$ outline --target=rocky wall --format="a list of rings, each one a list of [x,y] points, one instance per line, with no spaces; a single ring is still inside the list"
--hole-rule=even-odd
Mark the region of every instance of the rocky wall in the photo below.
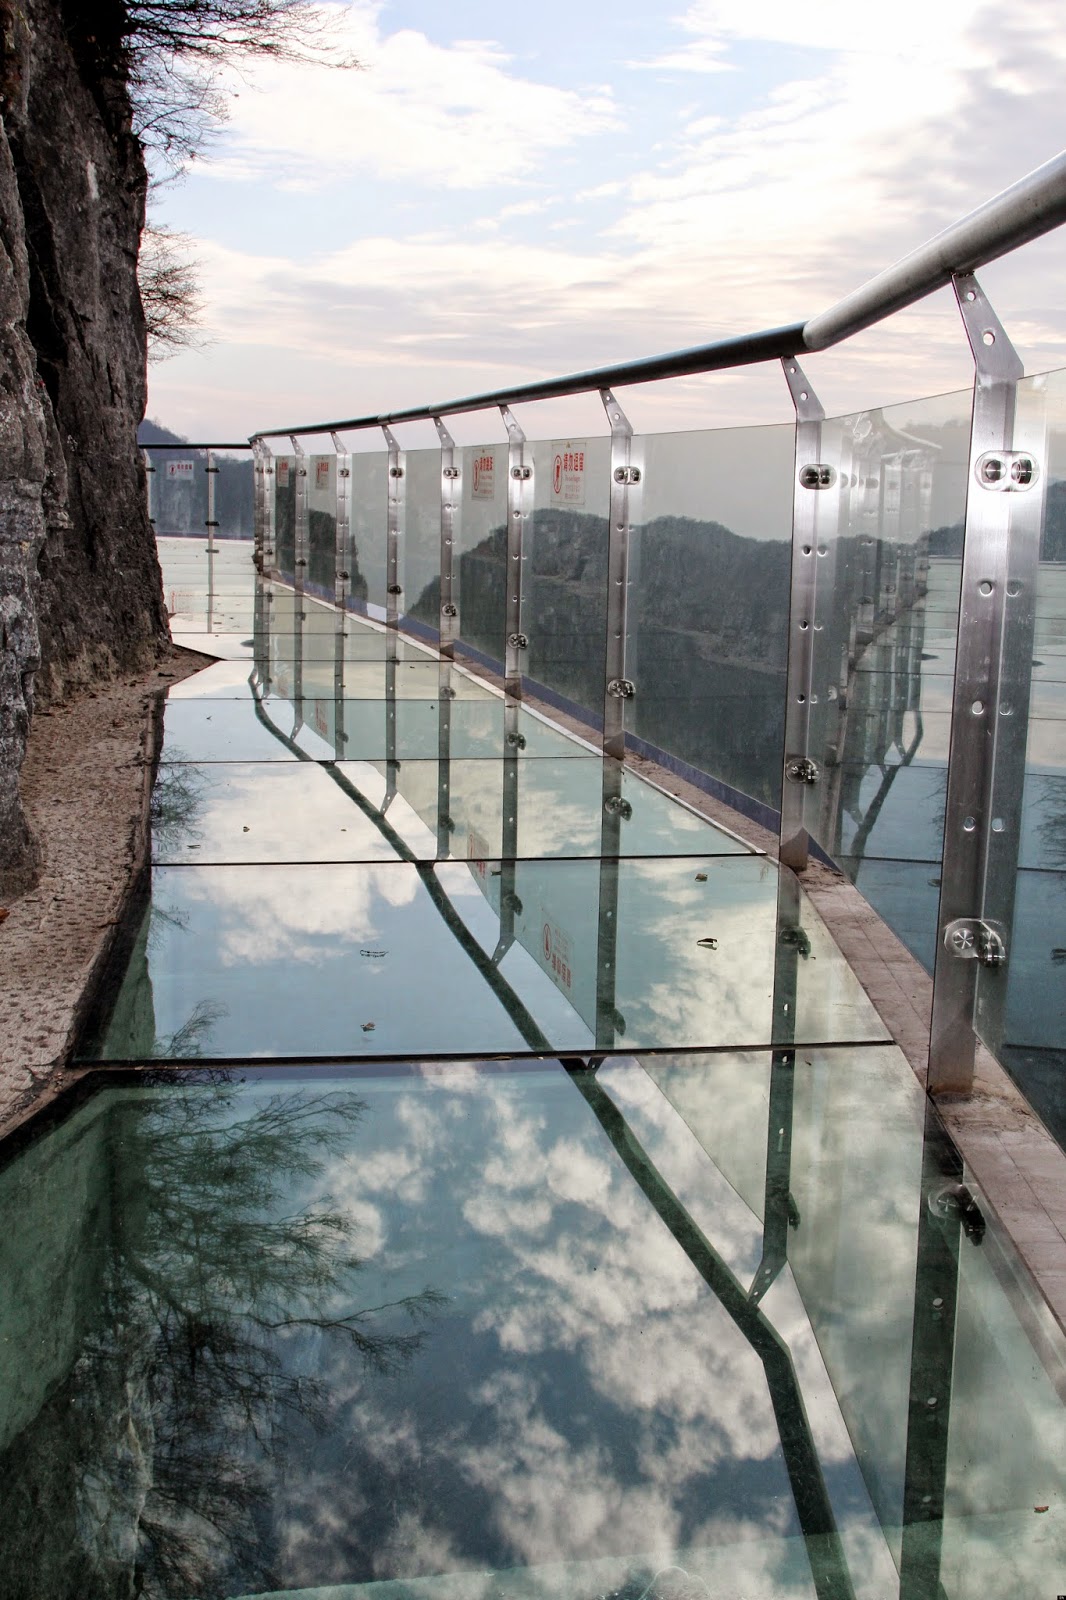
[[[132,132],[120,38],[122,7],[106,2],[89,7],[57,0],[0,0],[3,52],[0,85],[0,893],[16,892],[33,878],[36,852],[19,803],[18,777],[34,702],[79,693],[100,677],[146,668],[166,637],[166,620],[135,435],[145,407],[145,334],[135,273],[146,186],[143,157]]]

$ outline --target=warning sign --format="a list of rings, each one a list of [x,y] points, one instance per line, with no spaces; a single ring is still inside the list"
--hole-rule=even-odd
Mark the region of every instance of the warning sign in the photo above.
[[[325,489],[329,488],[330,470],[330,462],[328,458],[320,458],[316,460],[315,471],[315,489]]]
[[[490,451],[482,451],[474,456],[471,472],[472,486],[472,497],[481,500],[491,500],[495,498],[495,454]]]
[[[556,445],[552,456],[551,499],[554,503],[570,505],[585,505],[585,469],[587,441],[565,441]]]
[[[288,488],[290,480],[290,461],[285,458],[278,458],[276,468],[276,483],[279,488]]]
[[[195,464],[193,460],[182,459],[168,461],[166,467],[166,475],[168,479],[190,480],[194,477]]]
[[[566,993],[570,993],[573,979],[572,968],[572,948],[570,938],[551,922],[545,921],[542,934],[542,953],[544,962],[558,986]]]

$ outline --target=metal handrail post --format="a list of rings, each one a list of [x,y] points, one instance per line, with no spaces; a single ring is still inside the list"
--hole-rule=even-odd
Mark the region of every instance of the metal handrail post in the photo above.
[[[381,425],[388,451],[387,527],[386,532],[386,626],[394,630],[398,628],[403,584],[401,574],[405,500],[405,456],[396,437],[387,425]]]
[[[610,389],[603,389],[600,394],[611,430],[611,472],[608,533],[603,741],[604,754],[618,760],[625,759],[626,704],[635,694],[635,685],[627,671],[629,616],[631,517],[632,511],[630,499],[632,488],[641,482],[641,468],[633,462],[633,429]]]
[[[441,448],[441,488],[439,586],[439,646],[442,657],[453,658],[460,628],[458,606],[455,595],[454,533],[460,481],[460,467],[456,464],[454,439],[440,417],[434,417]]]
[[[1042,516],[1040,485],[1046,476],[1046,462],[1016,438],[1017,385],[1024,372],[1021,362],[974,276],[959,276],[953,284],[976,366],[962,565],[927,1086],[931,1093],[969,1093],[974,1080],[978,995],[993,1016],[1003,1008],[1019,842],[1035,605],[1034,596]]]
[[[336,455],[334,563],[334,600],[337,607],[346,614],[349,599],[352,558],[351,551],[351,456],[335,431],[330,437]]]
[[[796,413],[790,603],[787,648],[783,775],[781,787],[780,861],[797,873],[807,868],[814,790],[822,777],[811,749],[811,707],[814,679],[814,643],[818,592],[817,526],[820,495],[836,490],[837,473],[821,460],[823,409],[796,360],[781,362]]]
[[[295,486],[294,490],[294,585],[299,596],[302,596],[307,575],[309,552],[307,482],[307,457],[297,438],[294,434],[291,438],[295,458],[294,463]]]
[[[528,637],[523,626],[525,560],[524,537],[529,514],[533,467],[525,458],[526,435],[506,405],[500,409],[508,437],[508,512],[505,557],[505,692],[520,699],[522,692],[522,674],[528,648]]]

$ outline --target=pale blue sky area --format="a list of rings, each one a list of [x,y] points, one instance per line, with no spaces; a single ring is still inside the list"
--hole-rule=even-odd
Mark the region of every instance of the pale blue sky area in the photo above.
[[[715,0],[659,10],[546,0],[535,14],[474,1],[452,4],[359,2],[330,7],[339,44],[367,63],[363,72],[271,65],[246,73],[228,123],[203,159],[157,197],[158,219],[193,236],[201,266],[211,343],[152,369],[150,414],[186,433],[244,436],[257,427],[400,407],[756,329],[812,314],[972,206],[1058,151],[1066,26],[1042,0],[1017,0],[1009,14],[966,0],[900,0],[891,18],[827,0],[800,10],[784,0],[763,0],[749,11]],[[950,301],[945,296],[841,350],[812,359],[812,373],[830,411],[950,388],[968,380],[969,365]],[[987,286],[1033,371],[1066,362],[1066,321],[1061,312],[1062,245],[1055,239],[989,271]],[[762,371],[642,389],[632,402],[638,426],[671,428],[784,418],[789,407],[778,372]],[[526,431],[544,434],[568,426],[573,407],[539,408]]]

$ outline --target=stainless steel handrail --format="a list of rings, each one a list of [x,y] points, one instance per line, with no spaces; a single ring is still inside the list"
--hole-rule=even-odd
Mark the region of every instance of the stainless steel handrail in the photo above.
[[[1066,222],[1066,150],[955,223],[825,311],[801,323],[730,338],[660,355],[435,404],[368,416],[264,430],[251,437],[258,439],[365,429],[636,384],[736,367],[826,349],[946,285],[956,272],[971,272]]]

